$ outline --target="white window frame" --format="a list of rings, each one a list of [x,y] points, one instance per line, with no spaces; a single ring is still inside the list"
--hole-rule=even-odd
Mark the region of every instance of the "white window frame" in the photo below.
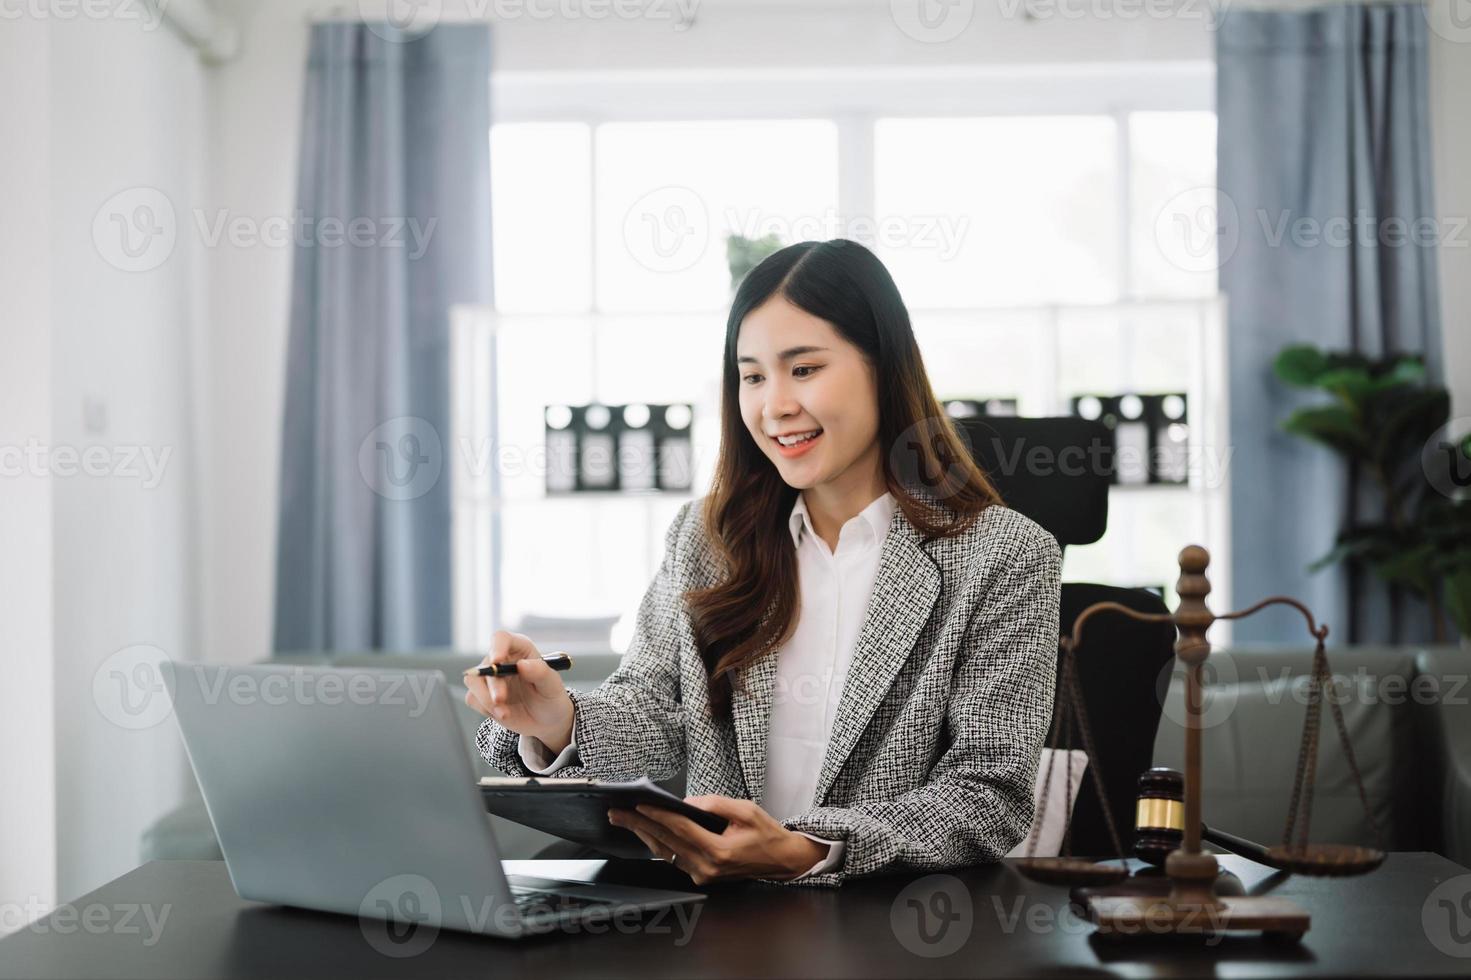
[[[1214,111],[1214,65],[1194,61],[1138,64],[1055,65],[988,67],[955,66],[927,69],[692,70],[577,72],[504,72],[492,74],[492,123],[579,122],[595,127],[601,123],[729,119],[831,119],[838,126],[839,212],[846,216],[875,216],[874,122],[882,118],[931,118],[1024,115],[1105,115],[1114,118],[1119,135],[1117,165],[1118,302],[1151,298],[1136,295],[1131,281],[1129,113],[1145,111]],[[593,309],[597,314],[596,257],[593,253]],[[596,176],[596,138],[591,173]]]

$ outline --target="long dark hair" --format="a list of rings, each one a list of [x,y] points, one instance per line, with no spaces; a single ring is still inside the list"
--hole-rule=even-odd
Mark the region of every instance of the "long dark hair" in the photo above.
[[[740,283],[728,317],[723,366],[720,453],[703,512],[707,536],[724,563],[726,576],[712,587],[687,591],[686,600],[709,681],[712,716],[728,721],[737,671],[784,644],[795,624],[798,601],[797,559],[786,523],[799,491],[786,483],[747,430],[740,413],[737,340],[744,317],[775,295],[828,322],[864,355],[876,373],[880,445],[885,480],[904,515],[929,539],[963,533],[983,510],[1001,500],[933,395],[905,306],[888,271],[872,252],[856,242],[841,239],[791,245],[766,258]]]

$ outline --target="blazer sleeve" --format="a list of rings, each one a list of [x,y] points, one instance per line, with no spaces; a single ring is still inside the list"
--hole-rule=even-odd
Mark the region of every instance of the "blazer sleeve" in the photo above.
[[[845,841],[844,861],[838,869],[790,881],[794,884],[836,886],[846,879],[892,869],[943,869],[998,861],[1026,836],[1033,816],[1036,769],[1053,713],[1060,603],[1060,551],[1053,536],[1034,526],[1032,533],[1017,536],[1014,552],[984,596],[965,635],[946,713],[947,749],[935,765],[926,784],[891,800],[860,802],[840,807],[816,807],[782,822],[789,829]]]
[[[549,778],[596,778],[622,781],[646,775],[655,781],[672,777],[684,769],[686,760],[685,721],[679,674],[679,625],[686,617],[677,545],[694,500],[683,505],[666,534],[665,553],[660,568],[641,601],[630,647],[613,673],[592,692],[568,691],[574,706],[573,739],[576,744],[575,758]],[[488,717],[477,730],[476,745],[487,762],[516,777],[538,775],[527,768],[519,753],[519,736]]]

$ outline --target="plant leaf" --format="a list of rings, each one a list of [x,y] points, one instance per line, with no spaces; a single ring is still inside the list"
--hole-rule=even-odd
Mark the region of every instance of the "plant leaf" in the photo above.
[[[1420,358],[1411,356],[1403,356],[1394,362],[1392,367],[1384,374],[1375,379],[1385,387],[1402,384],[1422,384],[1426,375],[1425,365]]]
[[[1277,376],[1286,383],[1300,387],[1314,387],[1318,377],[1328,368],[1328,356],[1317,348],[1310,345],[1294,345],[1283,349],[1274,361],[1274,370]]]
[[[1333,393],[1347,402],[1356,403],[1363,401],[1378,390],[1375,379],[1366,368],[1345,367],[1325,371],[1317,378],[1317,386]]]
[[[1427,388],[1415,391],[1402,403],[1396,406],[1380,427],[1375,446],[1376,456],[1387,463],[1398,461],[1412,461],[1419,470],[1419,460],[1426,441],[1447,422],[1450,414],[1450,395],[1444,388]]]
[[[1446,577],[1444,590],[1445,606],[1463,637],[1471,637],[1471,552],[1463,553],[1461,568]]]
[[[1340,562],[1361,559],[1373,560],[1382,552],[1391,532],[1384,528],[1376,525],[1343,532],[1339,535],[1332,550],[1313,562],[1307,570],[1315,572]]]
[[[1391,550],[1385,557],[1373,562],[1372,566],[1376,574],[1387,582],[1403,584],[1424,595],[1430,594],[1435,586],[1431,563],[1435,555],[1434,545],[1421,544],[1411,547]]]
[[[1283,430],[1320,443],[1350,456],[1363,457],[1368,453],[1369,447],[1365,434],[1353,414],[1341,405],[1328,405],[1298,409],[1282,423]]]

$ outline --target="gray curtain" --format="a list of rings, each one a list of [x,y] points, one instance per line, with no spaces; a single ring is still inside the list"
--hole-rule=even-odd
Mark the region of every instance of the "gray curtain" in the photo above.
[[[396,34],[386,25],[334,23],[313,26],[303,112],[281,470],[275,629],[276,650],[395,649],[449,645],[451,628],[448,312],[454,303],[491,301],[489,150],[489,31],[485,25],[441,25],[416,38]]]
[[[1408,242],[1393,229],[1433,216],[1427,90],[1427,29],[1419,4],[1342,4],[1296,12],[1231,9],[1217,34],[1218,183],[1223,224],[1221,285],[1228,298],[1233,594],[1238,606],[1278,592],[1300,597],[1333,627],[1335,641],[1416,640],[1429,637],[1428,614],[1399,606],[1373,578],[1336,568],[1309,575],[1304,567],[1329,549],[1352,512],[1368,518],[1374,504],[1333,455],[1280,432],[1278,425],[1302,399],[1274,379],[1271,364],[1281,348],[1295,341],[1374,355],[1406,351],[1426,357],[1432,378],[1440,378],[1442,358],[1434,231],[1431,244]],[[1305,641],[1302,624],[1283,612],[1236,623],[1238,641]],[[1369,233],[1340,234],[1345,218],[1358,221]],[[1233,219],[1240,242],[1230,251]]]

